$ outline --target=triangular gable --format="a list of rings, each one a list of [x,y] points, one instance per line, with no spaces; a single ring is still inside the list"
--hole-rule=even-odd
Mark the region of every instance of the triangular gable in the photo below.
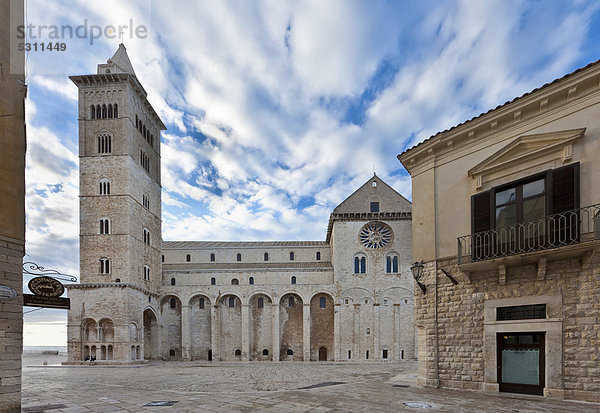
[[[572,144],[584,135],[586,128],[576,129],[538,134],[526,135],[519,137],[468,171],[469,176],[476,178],[478,189],[482,186],[485,176],[490,175],[500,170],[508,170],[517,164],[530,163],[540,158],[546,158],[550,156],[567,161],[571,159],[572,153]]]
[[[122,42],[115,53],[112,57],[108,59],[106,64],[99,65],[99,74],[102,70],[102,72],[106,73],[106,69],[110,69],[112,73],[127,73],[131,74],[135,76],[135,73],[133,67],[129,58],[125,47]]]
[[[334,209],[333,213],[357,213],[370,212],[370,200],[376,200],[380,202],[380,212],[410,212],[412,205],[408,200],[381,179],[376,174],[347,198]],[[373,182],[377,183],[374,188]]]

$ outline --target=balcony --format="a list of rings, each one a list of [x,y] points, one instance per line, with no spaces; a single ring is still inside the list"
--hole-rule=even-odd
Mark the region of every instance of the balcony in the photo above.
[[[536,253],[563,247],[583,245],[600,239],[600,204],[593,205],[540,218],[536,220],[458,237],[458,265],[471,264],[514,256],[532,255]]]

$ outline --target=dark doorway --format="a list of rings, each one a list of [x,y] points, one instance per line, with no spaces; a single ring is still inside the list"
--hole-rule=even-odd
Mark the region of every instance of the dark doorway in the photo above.
[[[327,361],[327,349],[324,347],[320,347],[319,350],[319,361]]]
[[[509,392],[542,395],[545,384],[545,337],[544,333],[533,332],[535,333],[497,333],[497,357],[498,363],[497,367],[498,375],[499,390],[505,392]]]
[[[212,361],[212,350],[208,350],[208,361]]]

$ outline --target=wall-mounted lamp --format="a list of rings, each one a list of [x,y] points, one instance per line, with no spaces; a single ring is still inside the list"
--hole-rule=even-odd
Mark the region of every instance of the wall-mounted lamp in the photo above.
[[[423,261],[420,262],[415,262],[413,266],[411,266],[411,270],[413,277],[422,291],[425,296],[426,293],[426,286],[418,281],[421,277],[423,272],[424,266]]]

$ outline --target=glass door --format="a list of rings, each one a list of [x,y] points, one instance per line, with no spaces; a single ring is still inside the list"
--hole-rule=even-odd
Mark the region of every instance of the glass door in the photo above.
[[[545,346],[544,333],[497,333],[498,361],[498,380],[500,391],[531,394],[543,395],[545,371]]]

